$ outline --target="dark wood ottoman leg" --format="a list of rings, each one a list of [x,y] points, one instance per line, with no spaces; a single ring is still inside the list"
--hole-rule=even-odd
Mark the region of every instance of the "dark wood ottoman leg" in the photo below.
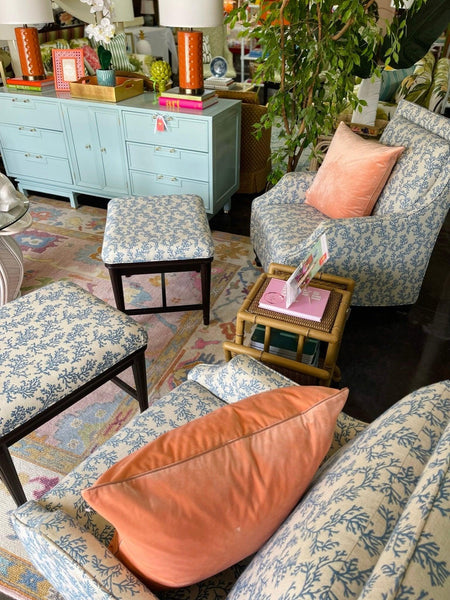
[[[138,401],[140,409],[140,412],[142,412],[148,408],[148,395],[146,373],[145,352],[145,348],[144,351],[136,356],[133,362],[132,368],[135,382],[136,394],[136,398]]]
[[[212,258],[207,261],[201,264],[201,283],[202,295],[203,315],[203,319],[204,325],[209,325],[210,317],[210,299],[211,277],[211,268]]]
[[[110,278],[114,296],[117,309],[125,313],[125,305],[123,288],[122,277],[120,271],[116,269],[112,266],[106,265],[109,271]]]
[[[17,505],[18,506],[25,503],[27,500],[10,453],[7,447],[2,443],[0,446],[0,472],[1,478]]]

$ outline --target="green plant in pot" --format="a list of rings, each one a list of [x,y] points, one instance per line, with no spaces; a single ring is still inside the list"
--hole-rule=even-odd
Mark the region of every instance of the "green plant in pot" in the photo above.
[[[111,86],[115,86],[116,82],[115,73],[111,65],[112,53],[108,50],[102,45],[98,45],[97,52],[101,68],[96,70],[97,81],[99,85]]]
[[[246,38],[253,38],[263,51],[252,80],[256,83],[277,81],[279,88],[269,97],[267,111],[255,128],[255,136],[261,135],[262,129],[272,127],[278,134],[277,144],[273,145],[271,154],[272,170],[268,181],[275,184],[285,172],[295,171],[304,150],[316,147],[319,136],[331,134],[338,116],[344,107],[350,103],[354,110],[365,104],[354,91],[355,77],[368,78],[380,74],[380,65],[396,60],[405,26],[405,16],[401,14],[390,24],[386,23],[387,35],[390,39],[389,49],[379,56],[383,35],[378,18],[377,6],[374,0],[307,0],[264,0],[256,7],[253,1],[243,0],[226,18],[231,27],[240,22],[241,34]],[[425,0],[416,0],[409,12],[418,10]],[[401,7],[402,0],[393,0],[397,8]]]

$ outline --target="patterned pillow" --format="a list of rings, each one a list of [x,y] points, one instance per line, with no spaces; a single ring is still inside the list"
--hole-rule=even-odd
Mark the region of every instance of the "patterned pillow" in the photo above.
[[[211,48],[210,46],[209,35],[205,34],[203,36],[203,48],[202,46],[203,57],[202,62],[205,63],[210,63],[212,59]]]
[[[439,59],[434,70],[433,79],[429,92],[425,101],[425,106],[431,111],[440,113],[441,111],[442,103],[447,94],[448,88],[450,65],[450,58],[442,57],[444,58]]]
[[[46,75],[52,75],[53,73],[52,48],[66,49],[69,48],[69,42],[63,38],[51,41],[40,44],[41,57]]]
[[[400,517],[406,514],[405,507],[423,474],[430,487],[434,481],[435,469],[430,469],[450,417],[450,380],[417,390],[398,402],[331,458],[318,473],[309,490],[297,507],[272,538],[257,554],[230,593],[226,600],[246,600],[250,598],[294,600],[300,598],[358,598],[376,563],[384,559],[383,553]],[[402,593],[396,598],[443,598],[448,596],[435,593],[432,580],[435,571],[427,569],[430,563],[445,565],[445,549],[433,545],[433,538],[428,547],[424,545],[414,559],[421,565],[421,585],[432,592],[428,594],[414,593],[418,590]],[[399,564],[386,565],[392,578],[399,573]],[[415,528],[416,524],[414,514],[401,530],[406,537],[405,527]],[[375,594],[372,598],[394,598],[383,594]],[[405,562],[410,558],[407,553],[402,555]],[[429,509],[430,503],[422,502]],[[445,457],[448,462],[448,447]]]
[[[410,67],[402,69],[394,69],[387,67],[382,71],[381,78],[381,86],[379,100],[385,102],[390,102],[392,101],[397,90],[402,81],[408,76],[413,74],[414,69],[414,65]]]
[[[429,89],[431,85],[435,61],[435,57],[432,52],[428,52],[424,57],[415,64],[413,73],[405,78],[402,82],[395,95],[395,102],[398,104],[402,99],[422,105]]]
[[[135,70],[133,65],[130,62],[126,50],[126,40],[124,31],[115,35],[109,44],[105,46],[112,54],[112,65],[114,69],[133,72]],[[97,49],[100,44],[94,40],[92,40],[92,48]]]

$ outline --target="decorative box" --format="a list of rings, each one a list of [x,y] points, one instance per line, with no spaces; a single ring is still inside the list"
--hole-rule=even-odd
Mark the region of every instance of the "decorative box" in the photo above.
[[[71,96],[80,98],[110,102],[118,102],[143,93],[143,79],[138,78],[116,77],[116,86],[103,86],[97,84],[97,78],[94,76],[88,76],[80,79],[75,82],[70,82],[70,90]]]

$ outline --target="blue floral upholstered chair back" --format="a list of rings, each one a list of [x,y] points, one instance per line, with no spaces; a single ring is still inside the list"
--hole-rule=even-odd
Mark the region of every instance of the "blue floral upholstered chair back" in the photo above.
[[[405,150],[398,160],[370,216],[338,219],[331,219],[313,207],[305,204],[305,194],[316,173],[298,172],[287,174],[268,192],[253,201],[251,219],[251,236],[255,252],[266,271],[272,262],[297,266],[308,254],[311,247],[324,232],[327,236],[330,258],[325,267],[326,272],[355,279],[355,289],[351,304],[363,306],[390,306],[414,303],[417,299],[431,254],[450,205],[450,119],[403,100],[383,133],[380,142],[392,146],[404,146]]]

